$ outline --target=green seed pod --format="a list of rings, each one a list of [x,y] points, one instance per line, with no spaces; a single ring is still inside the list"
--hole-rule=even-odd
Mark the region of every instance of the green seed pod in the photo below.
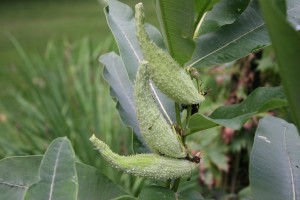
[[[152,96],[150,84],[149,73],[147,72],[148,68],[148,62],[142,61],[139,68],[137,73],[136,78],[134,89],[134,94],[136,106],[136,111],[140,129],[144,139],[146,143],[153,152],[159,153],[169,157],[178,158],[183,158],[187,156],[185,148],[181,140],[175,131],[171,127],[167,122],[157,106]]]
[[[184,159],[178,159],[161,156],[154,154],[140,154],[129,156],[121,156],[111,151],[111,150],[105,143],[98,139],[93,135],[90,140],[98,151],[101,153],[104,159],[117,169],[133,175],[156,179],[164,180],[168,179],[172,179],[185,176],[191,176],[192,171],[197,168],[198,164]]]
[[[203,95],[199,94],[190,77],[183,68],[181,68],[177,62],[167,53],[153,43],[150,39],[146,32],[144,25],[144,15],[143,6],[141,2],[135,6],[135,15],[137,34],[138,39],[143,53],[145,58],[150,64],[149,71],[151,78],[157,87],[171,99],[178,103],[185,104],[194,104],[202,102],[205,99]]]

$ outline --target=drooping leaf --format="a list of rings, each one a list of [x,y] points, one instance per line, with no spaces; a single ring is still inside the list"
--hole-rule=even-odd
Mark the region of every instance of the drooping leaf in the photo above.
[[[113,52],[101,56],[100,61],[104,64],[104,68],[103,75],[105,79],[110,85],[111,96],[117,101],[117,108],[120,115],[122,121],[124,125],[130,127],[133,131],[137,138],[141,142],[138,142],[146,147],[145,143],[140,131],[136,115],[136,111],[134,98],[133,93],[133,86],[131,82],[128,77],[126,69],[121,59],[118,55]]]
[[[170,190],[167,188],[159,186],[149,186],[144,188],[143,188],[139,196],[139,199],[148,200],[158,199],[165,200],[187,200],[185,199],[192,200],[204,200],[204,199],[201,195],[201,194],[195,191],[189,191],[181,193],[179,192],[175,193],[174,191]]]
[[[11,200],[23,200],[24,194],[31,185],[38,181],[39,173],[39,167],[42,160],[44,156],[26,156],[22,157],[12,157],[6,158],[0,161],[0,199]],[[129,199],[130,196],[122,189],[118,186],[96,169],[90,166],[80,163],[76,163],[76,168],[78,176],[78,192],[77,199],[80,200],[97,200],[101,197],[102,200],[108,200],[116,198],[126,197]]]
[[[132,85],[134,82],[137,69],[139,65],[139,62],[143,60],[143,56],[136,36],[135,23],[133,13],[130,7],[116,0],[108,0],[108,7],[105,8],[105,12],[107,20],[118,44],[118,45],[122,60],[119,58],[112,58],[118,60],[117,62],[111,61],[112,57],[116,57],[116,55],[108,54],[101,57],[100,60],[105,66],[106,79],[112,88],[114,88],[112,93],[113,97],[119,102],[117,106],[119,113],[124,124],[132,128],[137,137],[140,141],[140,144],[145,144],[142,138],[137,125],[138,125],[134,111],[134,104],[133,94]],[[155,91],[160,102],[159,106],[164,108],[171,119],[175,119],[175,112],[173,102],[164,95],[162,94],[156,89]],[[146,28],[151,40],[161,47],[164,45],[159,31],[151,25],[147,25]],[[131,82],[131,86],[129,86],[130,81],[124,79],[129,76]],[[124,78],[122,83],[120,78]],[[125,86],[125,91],[121,88]],[[117,89],[120,85],[120,89]]]
[[[279,63],[279,71],[282,78],[283,85],[291,108],[291,112],[299,131],[300,129],[300,95],[298,86],[300,85],[300,81],[299,77],[300,71],[300,58],[299,54],[300,50],[300,33],[295,30],[287,20],[285,16],[276,5],[274,1],[265,0],[267,1],[260,1],[260,3],[265,19],[267,23],[267,26],[272,42],[276,55],[277,62]],[[300,3],[298,0],[298,5],[300,8]],[[297,12],[300,12],[299,8]]]
[[[197,36],[205,34],[214,31],[218,30],[221,26],[228,24],[232,24],[248,6],[250,0],[222,0],[214,6],[212,10],[207,13],[202,23],[201,24],[199,32]]]
[[[186,65],[192,65],[196,67],[200,67],[219,64],[229,62],[245,56],[260,49],[265,46],[270,45],[269,37],[265,26],[265,22],[260,12],[258,2],[257,0],[252,0],[247,8],[233,24],[222,26],[219,30],[201,36],[196,39],[196,47],[193,55],[191,59]],[[300,18],[300,10],[299,6],[300,2],[295,0],[287,0],[287,14],[289,18],[293,18],[294,26],[299,26]]]
[[[26,199],[76,199],[78,190],[78,185],[77,174],[75,166],[75,154],[69,140],[65,137],[55,139],[50,145],[45,154],[41,162],[39,169],[39,181],[34,184],[30,186],[26,193],[25,198]]]
[[[254,199],[262,200],[269,199],[292,199],[294,200],[299,199],[300,193],[300,159],[299,155],[300,149],[300,139],[296,127],[292,124],[290,124],[281,119],[269,116],[260,120],[259,125],[256,131],[254,142],[250,158],[249,176],[250,180],[250,184]]]
[[[170,0],[156,0],[155,2],[156,12],[160,23],[161,29],[165,43],[169,52],[174,59],[181,65],[182,65],[189,60],[194,50],[195,45],[193,40],[194,24],[194,1],[190,1],[182,0],[178,1]]]
[[[31,185],[39,180],[38,172],[40,163],[43,156],[26,156],[24,157],[14,157],[6,158],[0,161],[0,199],[11,200],[23,200],[25,194],[28,189]]]
[[[285,106],[287,106],[287,101],[286,101],[284,92],[282,87],[276,87],[272,88],[258,88],[249,95],[242,103],[231,105],[226,106],[222,106],[213,111],[211,115],[207,116],[200,114],[196,114],[192,116],[189,122],[190,133],[192,133],[214,127],[221,125],[235,129],[240,129],[244,123],[250,119],[253,116],[259,113]]]
[[[134,16],[132,11],[130,7],[118,1],[114,0],[107,0],[108,6],[104,10],[105,15],[110,28],[116,40],[123,61],[126,68],[128,72],[128,75],[131,81],[134,81],[136,72],[140,62],[143,57],[142,52],[138,49],[140,49],[137,39],[135,35],[135,27]]]
[[[133,86],[131,82],[128,77],[127,72],[123,63],[121,59],[118,55],[113,52],[101,56],[100,61],[104,64],[104,68],[103,75],[105,79],[108,83],[110,85],[111,95],[117,102],[117,108],[120,115],[122,121],[124,125],[131,128],[136,136],[137,137],[133,138],[138,140],[139,148],[138,153],[145,153],[150,151],[145,143],[140,131],[138,121],[137,121],[135,104],[133,92]],[[157,95],[155,99],[159,99],[163,107],[172,121],[176,120],[175,119],[175,113],[172,101],[169,99],[157,89],[155,89]]]

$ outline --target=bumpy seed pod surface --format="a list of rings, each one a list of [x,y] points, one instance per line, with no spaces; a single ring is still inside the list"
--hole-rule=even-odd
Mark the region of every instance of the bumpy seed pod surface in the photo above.
[[[139,124],[140,129],[144,139],[147,144],[152,151],[158,153],[171,157],[176,158],[183,158],[187,156],[185,148],[176,132],[172,129],[163,116],[157,106],[157,105],[152,96],[149,77],[148,68],[148,62],[142,61],[139,68],[137,73],[136,78],[134,89],[134,94],[136,106],[137,117]]]
[[[93,135],[90,140],[98,151],[102,154],[103,158],[107,161],[114,167],[120,170],[133,175],[145,177],[155,179],[165,180],[166,179],[172,179],[185,176],[190,176],[193,170],[197,168],[198,164],[184,159],[178,159],[161,156],[154,154],[140,154],[129,156],[121,156],[111,151],[109,147],[105,143],[98,139]]]
[[[144,25],[144,15],[143,6],[141,2],[135,6],[135,15],[137,34],[138,39],[143,53],[145,58],[149,63],[149,72],[153,81],[157,87],[171,99],[178,103],[185,104],[194,104],[202,102],[205,99],[203,95],[199,94],[191,79],[184,69],[180,67],[178,63],[167,53],[153,43],[150,39],[146,32]]]

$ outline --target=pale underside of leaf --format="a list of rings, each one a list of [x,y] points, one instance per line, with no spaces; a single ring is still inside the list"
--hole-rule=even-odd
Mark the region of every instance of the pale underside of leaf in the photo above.
[[[105,10],[106,17],[111,30],[117,42],[123,62],[126,68],[130,81],[133,83],[135,79],[136,72],[138,68],[140,62],[143,61],[143,55],[140,48],[136,35],[135,24],[133,13],[131,9],[126,5],[122,3],[115,0],[108,0],[109,5]],[[168,119],[174,119],[175,114],[174,109],[168,105],[173,103],[163,95],[161,95],[159,91],[156,91],[152,85],[152,90],[154,94],[154,97],[157,101],[164,115]],[[146,25],[146,30],[149,35],[158,46],[162,47],[162,39],[160,34],[157,29],[150,25]],[[128,99],[129,102],[134,102],[132,89],[125,94],[132,99]]]
[[[300,189],[299,187],[300,183],[299,168],[300,162],[298,153],[300,149],[300,139],[296,127],[292,124],[290,124],[281,119],[269,116],[260,120],[258,128],[257,128],[253,146],[250,158],[249,174],[252,191],[255,199],[291,199],[295,200],[299,198],[300,193]]]

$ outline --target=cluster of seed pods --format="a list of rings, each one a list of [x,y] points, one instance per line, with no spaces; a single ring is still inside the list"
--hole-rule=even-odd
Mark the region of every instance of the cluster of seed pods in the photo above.
[[[123,171],[134,175],[157,179],[171,179],[190,175],[193,169],[197,167],[199,159],[193,160],[185,159],[188,157],[186,149],[177,133],[165,119],[152,96],[150,84],[150,80],[164,93],[171,99],[180,104],[196,104],[204,101],[204,96],[200,94],[194,85],[190,77],[184,69],[167,53],[154,44],[149,38],[146,32],[144,24],[144,13],[142,3],[135,5],[135,15],[137,35],[145,60],[141,62],[136,77],[134,89],[134,95],[135,99],[137,116],[141,132],[146,143],[153,153],[147,154],[140,154],[129,156],[121,156],[112,152],[108,146],[93,135],[90,139],[96,148],[109,163],[116,168]]]

